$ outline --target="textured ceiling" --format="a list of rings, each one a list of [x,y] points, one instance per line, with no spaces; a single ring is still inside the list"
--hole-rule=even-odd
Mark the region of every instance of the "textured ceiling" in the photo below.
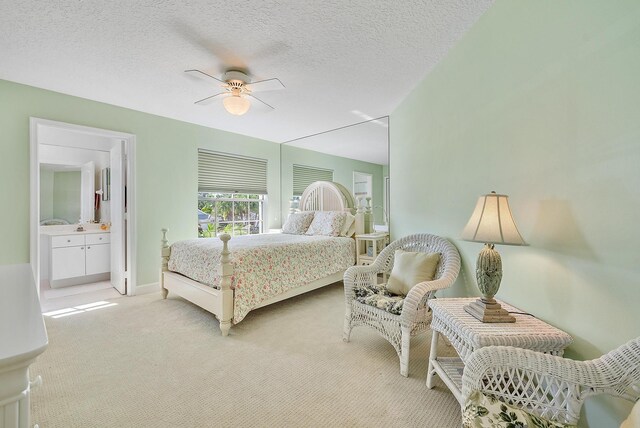
[[[18,2],[0,1],[0,78],[202,125],[278,142],[284,142],[390,114],[401,101],[491,5],[492,0],[434,0],[430,1],[338,0],[313,1],[307,0],[223,1],[135,0],[95,1],[26,0]],[[226,113],[219,102],[206,106],[193,105],[194,101],[220,91],[215,83],[192,78],[182,71],[194,67],[219,77],[229,68],[243,68],[256,80],[277,77],[287,86],[285,90],[257,94],[277,110],[266,112],[255,104],[245,116],[235,117]]]

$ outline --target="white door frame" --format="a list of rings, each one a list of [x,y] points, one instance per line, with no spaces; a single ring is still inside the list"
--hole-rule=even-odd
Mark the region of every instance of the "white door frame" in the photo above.
[[[363,177],[366,176],[367,180],[367,195],[364,197],[369,197],[373,200],[373,175],[372,173],[356,171],[354,169],[353,174],[353,185],[352,190],[354,197],[358,198],[356,191],[357,176]]]
[[[126,274],[127,282],[127,295],[135,295],[137,283],[136,246],[135,233],[136,229],[135,200],[135,162],[136,136],[132,134],[72,124],[45,119],[30,117],[30,261],[39,294],[40,268],[40,239],[39,235],[40,209],[40,182],[38,140],[38,130],[44,127],[54,128],[109,138],[116,138],[125,141],[127,157],[126,165],[127,169],[126,185],[127,189],[127,213],[125,218],[127,222],[126,238],[127,242],[126,255],[127,270]]]

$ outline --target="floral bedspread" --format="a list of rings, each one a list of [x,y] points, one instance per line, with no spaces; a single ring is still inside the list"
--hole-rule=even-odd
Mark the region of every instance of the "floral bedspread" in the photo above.
[[[282,234],[264,234],[233,237],[229,242],[234,273],[232,279],[232,286],[235,290],[233,323],[238,323],[246,316],[248,312],[265,300],[292,289],[344,270],[355,264],[355,242],[352,238]],[[222,242],[216,238],[201,238],[176,242],[172,245],[168,268],[201,283],[218,288],[221,279],[219,269],[222,247]]]

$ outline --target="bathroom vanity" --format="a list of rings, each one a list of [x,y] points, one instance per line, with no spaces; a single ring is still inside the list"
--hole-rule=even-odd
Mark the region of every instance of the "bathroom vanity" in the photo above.
[[[92,225],[84,231],[75,231],[75,226],[41,227],[41,248],[48,253],[42,260],[42,273],[48,273],[49,287],[57,288],[106,280],[110,279],[111,262],[110,235],[109,231],[105,231]],[[45,262],[49,266],[44,266]]]

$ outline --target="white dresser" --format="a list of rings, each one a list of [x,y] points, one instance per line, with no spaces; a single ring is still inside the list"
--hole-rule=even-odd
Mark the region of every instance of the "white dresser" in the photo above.
[[[0,428],[25,428],[31,426],[29,411],[29,400],[31,384],[29,380],[29,365],[47,348],[48,340],[36,290],[32,270],[29,264],[0,266],[0,424]]]

